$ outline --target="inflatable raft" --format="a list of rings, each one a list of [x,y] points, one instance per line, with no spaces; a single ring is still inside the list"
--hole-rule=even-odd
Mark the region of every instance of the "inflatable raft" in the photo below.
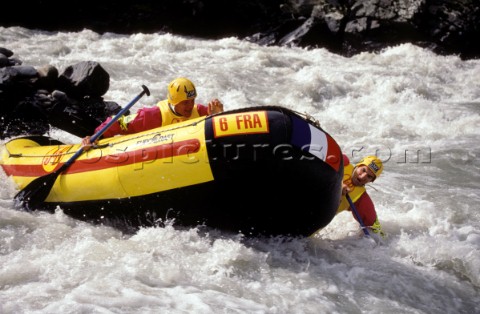
[[[343,174],[343,161],[341,149],[334,139],[315,122],[283,107],[252,107],[195,119],[139,133],[100,140],[97,147],[84,153],[57,178],[44,202],[34,209],[53,211],[58,206],[67,214],[81,220],[118,226],[122,224],[134,227],[156,225],[169,219],[182,226],[204,225],[218,229],[252,235],[278,235],[307,236],[325,226],[333,219],[340,199]],[[47,137],[35,136],[14,139],[6,143],[2,149],[0,163],[5,173],[22,189],[35,179],[47,175],[58,168],[80,149],[79,144],[64,144]]]

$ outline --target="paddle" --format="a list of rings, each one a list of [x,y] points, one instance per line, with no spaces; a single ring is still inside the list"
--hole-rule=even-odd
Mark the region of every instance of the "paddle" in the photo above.
[[[366,236],[370,236],[370,235],[361,218],[355,206],[348,193],[346,195],[347,201],[348,201],[353,212],[355,216],[359,222],[362,228],[362,229]]]
[[[83,153],[84,149],[82,146],[72,157],[59,168],[51,173],[35,179],[14,196],[15,203],[20,205],[29,210],[33,210],[37,205],[44,201],[50,192],[58,176],[64,171]],[[90,138],[90,143],[94,143],[100,136],[128,110],[145,94],[149,97],[150,92],[146,86],[142,84],[143,91],[139,94],[127,105],[113,117],[110,122]]]

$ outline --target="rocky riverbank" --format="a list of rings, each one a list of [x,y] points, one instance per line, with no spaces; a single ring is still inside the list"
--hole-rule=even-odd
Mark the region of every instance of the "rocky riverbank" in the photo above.
[[[455,54],[464,59],[476,58],[480,56],[478,41],[480,37],[480,7],[477,0],[279,0],[187,0],[166,0],[160,1],[144,0],[121,2],[110,0],[93,2],[85,1],[69,1],[33,0],[28,2],[8,1],[2,5],[0,12],[0,26],[20,26],[55,31],[77,31],[86,28],[100,33],[109,32],[128,34],[140,32],[166,32],[181,35],[212,39],[233,36],[265,45],[292,45],[304,47],[323,47],[335,53],[350,56],[363,51],[377,51],[385,47],[407,42],[429,49],[439,54]]]
[[[22,60],[16,59],[12,50],[0,47],[0,135],[2,139],[13,136],[26,134],[31,135],[42,135],[48,132],[52,126],[62,129],[74,135],[81,137],[93,134],[95,128],[109,116],[117,113],[121,108],[117,103],[104,100],[102,96],[108,91],[110,76],[99,63],[91,61],[82,62],[67,67],[61,71],[52,66],[46,66],[39,68],[23,64]]]

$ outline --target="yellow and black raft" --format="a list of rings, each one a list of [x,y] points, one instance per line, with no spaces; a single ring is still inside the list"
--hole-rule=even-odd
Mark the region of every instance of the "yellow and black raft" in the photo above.
[[[118,226],[124,224],[133,227],[154,225],[173,218],[175,224],[186,226],[204,225],[218,229],[252,235],[278,235],[307,236],[325,226],[333,219],[340,199],[343,174],[343,161],[341,149],[334,139],[315,122],[285,108],[271,106],[246,108],[191,120],[134,134],[100,140],[97,147],[84,153],[59,175],[44,201],[34,209],[53,211],[58,206],[67,214],[81,220]],[[21,190],[35,179],[47,175],[60,167],[80,148],[79,144],[64,144],[47,137],[32,136],[9,140],[2,149],[0,164],[7,175],[11,177]]]

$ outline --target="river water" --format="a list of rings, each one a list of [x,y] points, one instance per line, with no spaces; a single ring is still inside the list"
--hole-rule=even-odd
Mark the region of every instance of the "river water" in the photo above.
[[[49,64],[61,70],[80,61],[98,61],[110,75],[110,88],[104,98],[125,105],[140,92],[142,83],[149,87],[152,96],[143,98],[132,109],[152,105],[166,97],[166,84],[177,76],[187,76],[197,85],[198,102],[205,103],[215,96],[222,100],[227,110],[262,105],[279,105],[310,114],[338,141],[344,153],[354,161],[367,154],[376,154],[384,160],[385,169],[381,177],[367,189],[375,204],[386,238],[366,239],[350,213],[338,214],[327,227],[308,238],[248,238],[201,228],[157,227],[144,228],[131,235],[110,227],[94,225],[67,217],[59,208],[55,214],[41,212],[29,213],[14,209],[12,198],[17,191],[14,184],[1,172],[0,189],[0,313],[480,313],[480,144],[480,60],[461,61],[457,56],[440,56],[409,44],[392,47],[379,53],[363,53],[347,59],[322,49],[306,49],[282,47],[263,47],[233,38],[202,40],[166,34],[102,35],[86,30],[77,33],[55,32],[0,27],[0,45],[9,49],[27,65],[38,67]],[[52,130],[49,135],[65,142],[78,143],[79,138],[59,130]],[[316,197],[310,194],[293,197]]]

